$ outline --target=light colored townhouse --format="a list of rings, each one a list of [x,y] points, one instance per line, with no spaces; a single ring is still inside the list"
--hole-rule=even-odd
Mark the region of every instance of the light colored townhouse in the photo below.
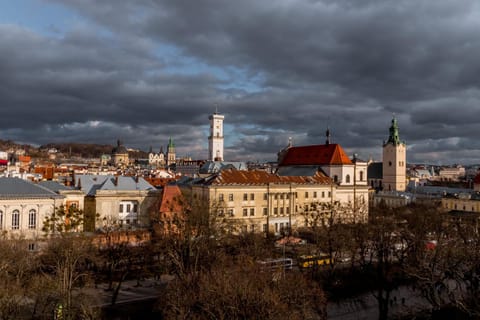
[[[53,213],[56,208],[64,203],[65,196],[56,193],[40,185],[35,184],[29,181],[17,178],[5,178],[0,178],[0,228],[7,238],[19,238],[37,240],[44,236],[42,229],[45,218]],[[32,242],[28,247],[32,250],[36,248],[36,243]]]
[[[113,225],[122,227],[128,229],[149,227],[151,224],[151,214],[157,214],[160,191],[140,177],[122,176],[84,175],[77,175],[75,178],[76,187],[85,193],[84,207],[85,217],[85,231],[94,231],[103,227]]]

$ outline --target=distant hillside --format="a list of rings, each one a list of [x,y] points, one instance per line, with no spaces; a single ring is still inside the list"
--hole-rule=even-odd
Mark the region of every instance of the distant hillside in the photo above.
[[[110,154],[114,146],[108,145],[89,144],[83,143],[51,143],[40,146],[40,149],[48,151],[50,149],[55,149],[66,157],[96,158],[98,158],[103,154]]]
[[[87,144],[85,143],[49,143],[40,147],[41,150],[55,149],[66,157],[96,158],[99,158],[103,154],[111,154],[113,146],[111,145]],[[141,151],[134,152],[129,152],[130,157],[134,159],[141,158],[148,158],[148,153]]]
[[[26,144],[19,144],[9,140],[0,140],[0,151],[16,150],[20,149],[25,150],[26,154],[35,157],[43,158],[44,157],[48,157],[48,150],[52,149],[56,149],[59,156],[67,158],[73,157],[88,158],[98,158],[103,154],[111,154],[113,147],[112,145],[105,145],[82,143],[50,143],[36,147]],[[148,153],[143,151],[132,151],[128,153],[132,159],[148,158]]]

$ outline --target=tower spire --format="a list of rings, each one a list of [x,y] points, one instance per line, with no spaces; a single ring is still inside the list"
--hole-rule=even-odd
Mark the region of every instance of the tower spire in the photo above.
[[[327,127],[326,134],[326,140],[325,144],[328,145],[330,144],[330,136],[331,138],[329,127]]]
[[[391,143],[395,145],[397,145],[401,143],[399,136],[399,133],[397,121],[394,115],[391,121],[391,125],[389,129],[389,137],[387,143]]]

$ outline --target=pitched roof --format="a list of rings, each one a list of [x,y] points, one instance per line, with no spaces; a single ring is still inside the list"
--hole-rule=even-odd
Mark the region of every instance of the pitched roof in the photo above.
[[[144,179],[140,177],[138,179],[138,183],[135,177],[127,176],[114,176],[108,175],[104,176],[100,175],[76,175],[76,185],[80,187],[87,195],[95,195],[97,190],[114,190],[121,191],[144,190],[156,190],[156,188],[151,185]]]
[[[61,190],[73,190],[73,188],[71,187],[66,186],[56,181],[46,180],[48,181],[41,181],[37,184],[52,191],[56,193],[57,193]]]
[[[178,198],[182,195],[181,192],[180,188],[176,185],[166,185],[163,190],[161,202],[159,211],[162,213],[177,212],[177,213],[182,211],[182,206],[178,200]]]
[[[224,170],[208,179],[205,180],[206,184],[211,185],[261,185],[269,183],[284,184],[294,183],[295,184],[331,184],[331,179],[319,171],[314,176],[281,176],[263,171],[251,171],[229,170]]]
[[[337,144],[327,144],[323,145],[317,145],[293,147],[288,148],[285,155],[279,164],[279,166],[296,165],[339,165],[352,164],[352,161],[350,160],[341,146]]]
[[[4,199],[21,198],[63,198],[63,197],[50,190],[46,188],[28,181],[18,178],[2,177],[0,180],[0,198]]]

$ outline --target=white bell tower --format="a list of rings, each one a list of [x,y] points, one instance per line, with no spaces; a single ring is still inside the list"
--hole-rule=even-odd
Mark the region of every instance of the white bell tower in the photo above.
[[[223,125],[224,115],[220,115],[217,111],[214,114],[209,116],[210,124],[210,134],[208,138],[209,144],[209,160],[214,161],[223,161],[224,142],[223,129]]]

